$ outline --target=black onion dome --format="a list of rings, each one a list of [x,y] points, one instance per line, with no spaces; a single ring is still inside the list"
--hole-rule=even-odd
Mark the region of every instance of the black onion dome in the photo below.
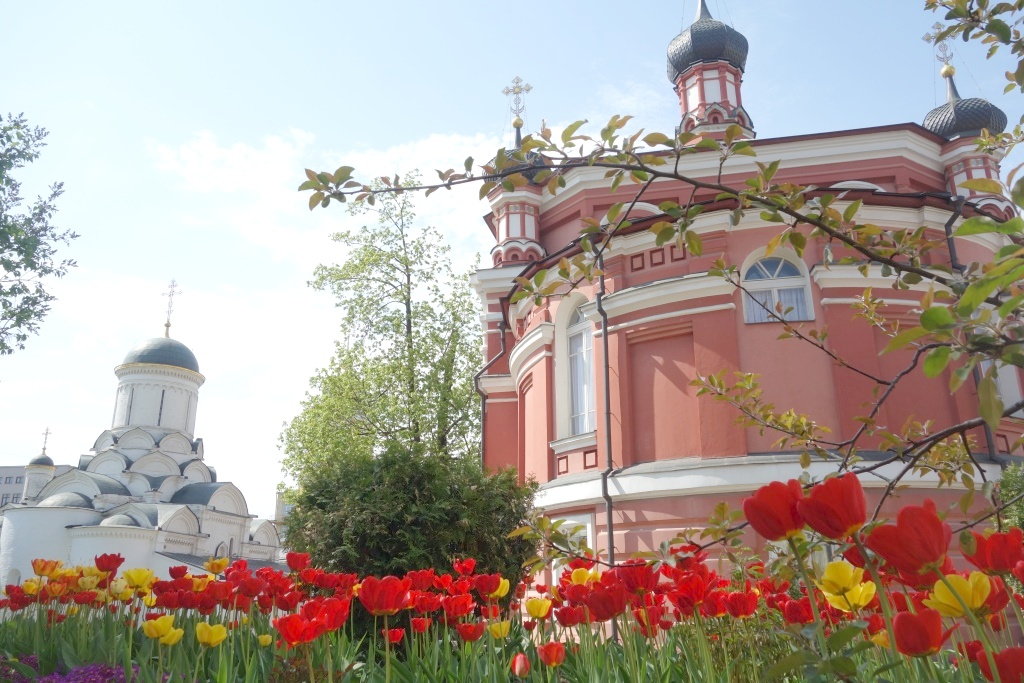
[[[33,466],[54,466],[54,461],[49,456],[44,453],[42,453],[34,457],[29,461],[28,465]]]
[[[123,364],[138,364],[136,363],[167,365],[186,369],[199,373],[198,362],[193,352],[179,341],[164,337],[145,340],[129,352],[123,360]]]
[[[996,106],[981,98],[960,98],[951,74],[947,76],[948,99],[947,103],[933,109],[924,117],[923,126],[927,129],[948,139],[960,137],[973,137],[979,135],[982,129],[986,129],[992,134],[998,134],[1004,131],[1008,122],[1006,114]]]
[[[748,42],[741,33],[712,17],[704,1],[700,0],[696,20],[669,43],[667,54],[667,72],[669,80],[675,83],[679,75],[694,65],[703,62],[726,61],[743,72],[748,52]]]

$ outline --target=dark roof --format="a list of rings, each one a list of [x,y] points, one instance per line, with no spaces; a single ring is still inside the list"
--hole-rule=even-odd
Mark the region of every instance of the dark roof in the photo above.
[[[34,457],[29,461],[28,465],[45,466],[53,466],[54,462],[51,458],[44,453],[43,453]]]
[[[694,65],[703,62],[726,61],[743,72],[748,52],[748,43],[745,37],[737,31],[712,17],[704,1],[699,0],[697,19],[670,42],[667,54],[667,73],[670,81],[675,83],[679,75]]]
[[[930,111],[925,117],[923,124],[925,128],[950,140],[959,137],[977,137],[983,128],[995,135],[1005,130],[1007,123],[1007,116],[1003,111],[983,98],[962,99],[957,91],[952,75],[947,75],[947,82],[948,99],[946,103]]]
[[[170,501],[175,504],[195,504],[208,505],[211,498],[220,488],[230,484],[226,482],[200,482],[187,485],[175,492]]]
[[[62,492],[50,496],[40,502],[37,507],[67,507],[94,508],[91,498],[80,493],[72,492]]]
[[[203,564],[211,558],[208,556],[200,556],[182,553],[164,552],[158,552],[156,553],[180,563],[189,565],[203,570]],[[289,571],[287,564],[278,562],[254,559],[252,558],[242,558],[245,559],[250,569],[257,569],[265,567],[269,567],[283,571]]]
[[[131,364],[140,363],[165,365],[183,368],[199,373],[199,368],[197,359],[191,350],[179,341],[163,337],[159,337],[146,340],[138,345],[125,356],[122,364]]]

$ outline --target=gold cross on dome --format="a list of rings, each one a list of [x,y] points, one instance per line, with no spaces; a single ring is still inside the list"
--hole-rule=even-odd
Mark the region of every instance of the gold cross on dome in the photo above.
[[[168,298],[168,302],[166,314],[165,331],[165,337],[169,337],[169,331],[171,324],[171,316],[173,312],[173,304],[174,296],[181,293],[181,290],[176,289],[177,285],[176,280],[172,279],[168,287],[168,292],[161,294]]]
[[[516,76],[512,81],[510,86],[503,88],[502,93],[508,96],[512,96],[511,111],[516,116],[521,115],[525,108],[523,101],[523,96],[532,90],[532,86],[524,82],[520,77]]]

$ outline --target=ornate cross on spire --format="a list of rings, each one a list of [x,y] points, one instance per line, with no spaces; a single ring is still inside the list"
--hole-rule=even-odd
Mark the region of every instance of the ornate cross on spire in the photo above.
[[[945,40],[937,40],[937,36],[944,28],[943,23],[937,22],[932,26],[932,31],[925,34],[922,38],[926,43],[935,43],[936,59],[945,66],[949,64],[952,58],[949,47]]]
[[[169,332],[171,325],[171,317],[173,310],[173,301],[175,294],[180,294],[181,290],[176,289],[177,285],[176,280],[172,279],[168,287],[168,292],[161,295],[168,298],[167,312],[167,316],[165,324],[165,338],[169,338]]]
[[[525,109],[523,102],[523,95],[529,93],[532,89],[531,85],[523,81],[520,77],[517,76],[512,79],[511,86],[506,86],[501,92],[507,96],[512,96],[511,111],[518,118]]]
[[[42,454],[46,455],[46,449],[49,435],[52,433],[47,426],[43,433],[44,439],[42,450]]]

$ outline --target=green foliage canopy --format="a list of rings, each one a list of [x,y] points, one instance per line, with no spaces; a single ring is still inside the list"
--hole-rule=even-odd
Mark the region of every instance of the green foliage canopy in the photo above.
[[[68,244],[78,236],[70,231],[62,231],[49,223],[56,211],[55,202],[63,191],[62,183],[52,184],[47,197],[38,197],[25,214],[18,211],[22,201],[19,182],[14,179],[13,172],[38,158],[47,130],[29,126],[22,115],[8,115],[6,120],[0,115],[0,355],[7,355],[23,348],[29,335],[38,332],[39,324],[48,312],[55,297],[44,289],[43,278],[61,277],[76,263],[72,260],[58,260],[56,254],[57,243]]]
[[[534,548],[528,540],[506,538],[532,514],[533,484],[521,485],[514,471],[485,474],[479,461],[479,400],[472,382],[481,357],[477,305],[466,278],[453,274],[443,239],[434,228],[417,228],[410,194],[396,193],[373,203],[349,203],[351,214],[377,219],[360,230],[340,232],[332,237],[348,250],[344,263],[318,267],[312,286],[334,293],[342,315],[343,336],[329,365],[311,379],[311,390],[300,413],[282,433],[285,466],[298,485],[291,498],[295,506],[287,520],[286,543],[295,550],[309,551],[320,566],[363,574],[399,574],[411,569],[448,567],[454,556],[475,556],[481,568],[515,577]]]

